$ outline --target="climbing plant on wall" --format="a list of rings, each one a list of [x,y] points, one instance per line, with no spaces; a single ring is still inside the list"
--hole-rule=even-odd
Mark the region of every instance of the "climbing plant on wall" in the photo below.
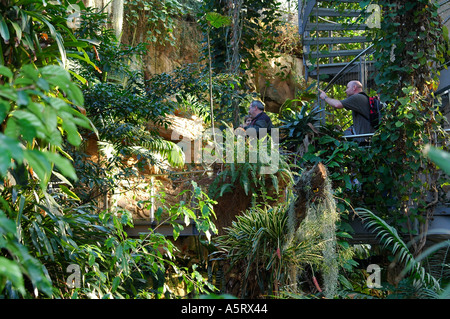
[[[245,71],[256,69],[271,57],[276,55],[274,48],[277,42],[276,36],[280,33],[277,27],[280,23],[280,11],[278,11],[280,4],[278,1],[268,0],[261,1],[243,0],[231,0],[223,1],[211,0],[203,3],[202,10],[203,14],[213,12],[218,13],[231,19],[231,23],[224,28],[216,29],[208,35],[208,50],[211,51],[203,55],[211,55],[212,59],[211,64],[215,71],[232,74],[240,79],[239,83],[232,83],[236,91],[246,89],[248,75]],[[229,105],[221,106],[221,109],[227,108],[227,112],[233,115],[233,123],[235,126],[239,125],[239,99],[229,99]],[[207,23],[201,23],[203,29],[205,33],[208,27]]]
[[[125,13],[124,18],[128,21],[129,27],[133,30],[129,43],[132,45],[142,42],[164,45],[166,44],[175,45],[175,38],[173,34],[173,30],[175,26],[174,16],[182,14],[180,1],[172,0],[157,1],[153,0],[124,0]]]
[[[438,7],[435,1],[420,0],[412,2],[387,0],[378,2],[383,8],[381,28],[373,31],[372,35],[375,48],[374,60],[377,73],[375,80],[382,99],[388,103],[384,121],[372,141],[374,167],[369,167],[367,173],[377,176],[372,191],[379,195],[374,197],[374,203],[378,209],[387,213],[388,207],[401,231],[414,235],[418,234],[423,235],[426,231],[438,191],[437,170],[435,166],[424,158],[421,151],[426,144],[436,145],[440,142],[442,117],[433,95],[438,86],[438,67],[444,63],[448,48],[448,39],[445,35],[437,11]],[[412,244],[416,253],[420,252],[425,243],[424,239]],[[419,227],[415,229],[413,225],[419,221]],[[362,4],[367,5],[370,1],[366,1]]]

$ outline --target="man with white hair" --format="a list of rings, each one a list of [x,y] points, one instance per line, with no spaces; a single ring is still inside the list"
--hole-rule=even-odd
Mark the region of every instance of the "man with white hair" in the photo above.
[[[352,111],[353,124],[352,133],[357,135],[362,134],[372,133],[375,131],[370,122],[369,118],[370,114],[369,113],[370,105],[368,96],[364,93],[362,84],[358,81],[350,81],[347,85],[346,94],[347,98],[343,100],[339,100],[328,97],[326,93],[319,89],[321,99],[335,108],[340,109],[344,108]],[[360,142],[365,141],[365,138],[359,138],[355,141]]]
[[[252,119],[249,125],[245,126],[244,129],[246,130],[250,128],[254,128],[259,138],[263,137],[264,135],[260,136],[259,131],[262,128],[266,128],[269,135],[272,128],[272,122],[270,118],[264,111],[264,105],[261,101],[257,100],[253,100],[250,104],[248,112]]]

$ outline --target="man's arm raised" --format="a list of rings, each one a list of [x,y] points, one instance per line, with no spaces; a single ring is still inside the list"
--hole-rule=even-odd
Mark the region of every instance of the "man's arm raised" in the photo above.
[[[327,96],[325,92],[319,89],[320,94],[320,98],[323,100],[328,104],[334,107],[335,108],[339,109],[343,108],[343,106],[340,100],[334,99]]]

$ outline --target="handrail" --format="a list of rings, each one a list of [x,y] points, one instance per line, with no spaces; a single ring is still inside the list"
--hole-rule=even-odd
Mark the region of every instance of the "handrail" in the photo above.
[[[323,90],[325,92],[335,83],[342,74],[344,72],[358,60],[361,56],[366,54],[374,45],[375,44],[371,44],[371,45],[362,51],[351,61],[346,65],[329,81],[327,85]]]
[[[375,134],[373,133],[368,133],[364,134],[358,134],[348,135],[344,135],[343,138],[356,138],[367,137],[371,137]]]
[[[365,134],[359,134],[349,135],[345,135],[342,137],[346,139],[349,138],[356,138],[367,137],[371,137],[376,133],[367,133]],[[444,132],[450,133],[450,128],[446,128],[448,129],[443,129]]]

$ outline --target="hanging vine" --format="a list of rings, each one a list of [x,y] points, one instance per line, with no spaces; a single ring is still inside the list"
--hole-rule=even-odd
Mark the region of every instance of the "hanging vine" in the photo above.
[[[232,23],[229,29],[230,37],[230,41],[229,52],[227,53],[228,59],[228,64],[229,72],[234,74],[238,73],[241,61],[241,57],[239,51],[242,34],[242,24],[241,13],[243,0],[228,0],[229,15],[232,19]]]

